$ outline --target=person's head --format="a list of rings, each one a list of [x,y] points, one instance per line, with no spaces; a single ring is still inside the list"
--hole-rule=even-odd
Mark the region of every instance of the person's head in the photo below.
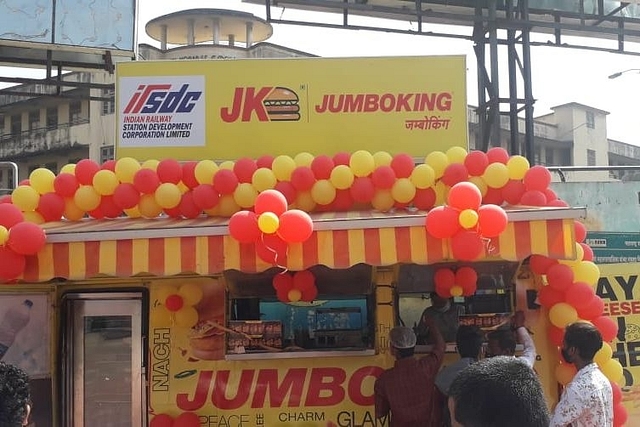
[[[390,344],[393,354],[396,358],[404,358],[413,356],[417,339],[415,334],[411,328],[400,326],[392,328],[389,334],[389,338]]]
[[[570,363],[585,364],[591,363],[596,353],[602,347],[603,339],[598,329],[590,323],[584,322],[576,322],[566,327],[562,349],[562,354],[566,361]]]
[[[523,361],[512,357],[498,356],[471,364],[460,372],[450,387],[448,404],[451,417],[452,427],[549,427],[549,414],[542,388],[534,371]]]
[[[507,329],[498,329],[488,334],[487,354],[486,355],[487,357],[500,356],[512,356],[515,354],[516,346],[516,341],[513,332]]]
[[[482,333],[479,327],[468,325],[462,325],[457,329],[456,340],[457,351],[462,358],[478,358],[482,347],[483,339]]]
[[[0,425],[10,427],[26,426],[31,408],[29,381],[28,375],[21,369],[12,365],[0,361]]]
[[[436,293],[438,292],[433,291],[430,295],[431,302],[433,307],[437,309],[444,309],[449,307],[451,303],[450,299],[448,298],[444,298]]]

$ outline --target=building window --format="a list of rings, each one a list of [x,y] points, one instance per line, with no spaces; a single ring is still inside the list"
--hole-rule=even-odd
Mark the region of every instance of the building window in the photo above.
[[[539,147],[535,147],[534,152],[534,160],[535,164],[540,164],[541,162],[541,148]]]
[[[5,132],[5,117],[4,115],[0,115],[0,137],[4,136]]]
[[[57,107],[50,107],[52,108],[47,108],[46,113],[46,123],[47,129],[53,129],[57,128],[58,124],[58,111]]]
[[[586,127],[590,129],[595,129],[595,116],[594,112],[590,111],[587,111],[586,114]]]
[[[559,165],[566,166],[572,165],[571,153],[571,149],[564,149],[560,151],[560,161]]]
[[[100,162],[101,164],[107,161],[115,159],[114,158],[114,146],[102,146],[100,150]]]
[[[595,166],[596,164],[596,154],[595,150],[593,150],[587,149],[587,166]]]
[[[29,131],[34,130],[40,127],[40,111],[38,110],[36,111],[30,111],[29,114]]]
[[[554,150],[550,148],[547,148],[545,151],[545,164],[548,166],[553,166],[554,164]]]
[[[102,97],[110,99],[108,100],[102,100],[102,115],[114,114],[115,110],[115,106],[114,91],[113,89],[102,89]]]
[[[69,123],[71,124],[75,124],[80,122],[81,118],[81,102],[79,101],[75,101],[69,104]]]
[[[21,120],[22,118],[20,114],[16,114],[11,116],[11,135],[14,136],[19,136],[22,131],[22,125]]]

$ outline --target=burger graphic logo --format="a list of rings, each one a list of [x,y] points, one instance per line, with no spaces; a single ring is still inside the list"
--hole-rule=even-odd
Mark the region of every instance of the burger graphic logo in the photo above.
[[[264,100],[263,104],[270,121],[300,121],[299,97],[293,90],[283,87],[275,87]]]

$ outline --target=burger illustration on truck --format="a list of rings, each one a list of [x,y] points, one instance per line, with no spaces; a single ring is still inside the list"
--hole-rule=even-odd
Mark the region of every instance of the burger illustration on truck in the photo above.
[[[264,106],[270,121],[300,121],[299,96],[293,91],[284,87],[275,87],[263,101]]]

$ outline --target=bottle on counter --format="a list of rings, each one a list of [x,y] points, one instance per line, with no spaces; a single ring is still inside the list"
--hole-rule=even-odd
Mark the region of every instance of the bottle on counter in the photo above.
[[[33,305],[32,301],[27,299],[21,304],[17,306],[13,306],[7,310],[0,322],[0,361],[13,344],[17,335],[30,321],[30,312]]]

